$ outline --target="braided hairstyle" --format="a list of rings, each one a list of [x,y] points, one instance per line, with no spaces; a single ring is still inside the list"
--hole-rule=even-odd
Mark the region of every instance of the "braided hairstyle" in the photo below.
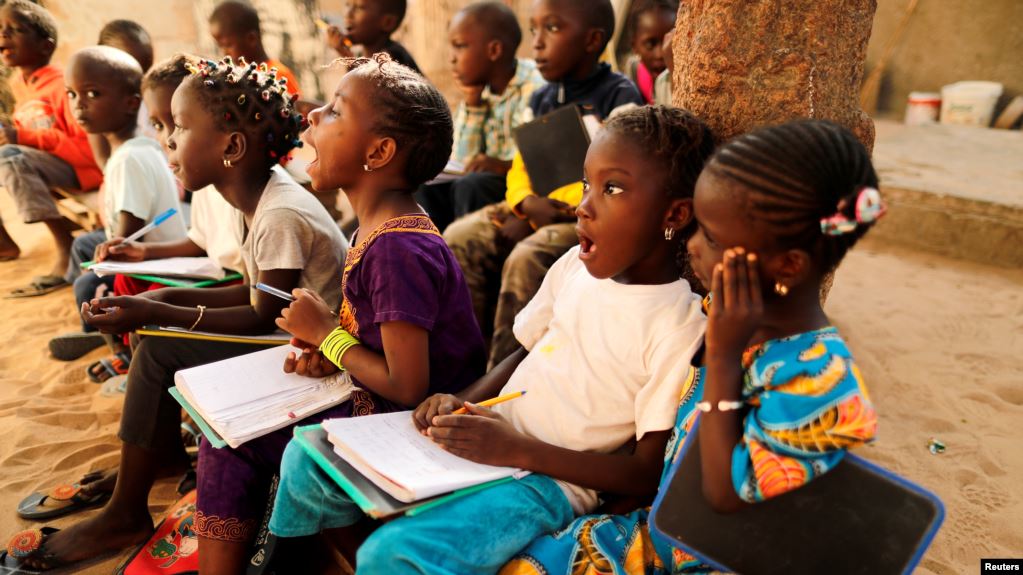
[[[276,68],[267,69],[266,64],[246,63],[242,58],[236,64],[229,56],[218,62],[211,60],[201,60],[197,63],[188,62],[184,64],[192,75],[184,81],[193,83],[199,101],[214,117],[216,127],[224,131],[236,131],[244,133],[251,149],[262,155],[267,168],[286,160],[291,150],[302,145],[299,137],[306,124],[304,118],[295,109],[296,95],[288,95],[286,78],[277,78]]]
[[[642,153],[665,168],[664,185],[667,195],[674,198],[693,198],[696,182],[706,163],[714,152],[715,138],[710,128],[696,116],[682,109],[658,105],[632,108],[613,114],[603,127],[604,131],[625,137]],[[694,218],[684,229],[679,231],[682,240],[676,260],[681,276],[688,280],[694,289],[702,294],[703,287],[691,269],[685,244],[698,227]]]
[[[835,235],[822,232],[821,220],[840,213],[855,223],[857,199],[862,188],[878,188],[878,178],[866,149],[849,130],[831,122],[819,120],[800,120],[756,130],[738,137],[723,145],[712,158],[707,168],[712,173],[738,182],[750,191],[747,215],[768,228],[779,248],[807,250],[823,274],[833,270],[848,251],[872,226],[872,222],[859,223],[850,231]]]
[[[411,190],[434,178],[446,165],[453,146],[453,123],[447,102],[437,89],[418,73],[394,61],[385,53],[378,53],[369,58],[343,58],[334,62],[347,69],[348,73],[360,75],[369,80],[373,88],[375,115],[372,128],[377,135],[394,139],[399,153],[406,157],[405,178]]]

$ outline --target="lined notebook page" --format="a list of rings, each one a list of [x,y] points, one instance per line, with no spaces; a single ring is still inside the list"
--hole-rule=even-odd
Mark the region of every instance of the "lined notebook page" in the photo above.
[[[350,462],[357,461],[360,467],[368,467],[404,489],[410,494],[392,493],[394,487],[384,484],[377,485],[397,499],[408,502],[515,475],[519,469],[478,464],[458,457],[440,448],[416,429],[409,411],[393,413],[327,420],[322,424],[338,454]]]

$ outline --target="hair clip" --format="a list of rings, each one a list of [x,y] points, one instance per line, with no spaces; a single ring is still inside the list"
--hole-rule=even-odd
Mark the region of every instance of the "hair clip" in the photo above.
[[[844,198],[839,202],[837,212],[832,216],[821,219],[820,223],[822,234],[832,236],[840,236],[854,231],[861,224],[873,224],[886,213],[886,207],[878,190],[872,187],[862,187],[857,193],[855,202],[855,220],[850,220],[843,212],[848,204],[848,199]]]
[[[260,112],[256,112],[254,115],[254,121],[260,121],[262,118],[263,117],[261,113]]]

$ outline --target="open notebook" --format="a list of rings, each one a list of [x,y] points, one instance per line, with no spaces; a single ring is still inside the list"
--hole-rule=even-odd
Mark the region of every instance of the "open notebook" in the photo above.
[[[108,275],[119,274],[154,276],[176,278],[190,278],[204,280],[223,280],[226,275],[226,271],[208,257],[176,257],[172,258],[157,259],[134,262],[106,261],[97,263],[89,262],[83,265],[101,277]]]
[[[282,428],[347,400],[354,388],[351,379],[345,371],[323,378],[312,378],[283,372],[282,367],[288,352],[302,353],[299,349],[289,345],[283,345],[213,363],[178,371],[175,375],[175,389],[190,409],[230,447],[237,447],[247,441]]]
[[[322,425],[336,453],[362,475],[398,501],[407,503],[522,474],[520,469],[479,464],[461,458],[443,450],[416,430],[410,411],[323,421]]]

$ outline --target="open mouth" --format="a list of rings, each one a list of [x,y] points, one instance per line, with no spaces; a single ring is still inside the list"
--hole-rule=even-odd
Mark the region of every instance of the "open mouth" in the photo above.
[[[579,257],[583,260],[591,259],[596,255],[597,247],[593,240],[580,229],[577,226],[577,234],[579,239],[580,253]]]

